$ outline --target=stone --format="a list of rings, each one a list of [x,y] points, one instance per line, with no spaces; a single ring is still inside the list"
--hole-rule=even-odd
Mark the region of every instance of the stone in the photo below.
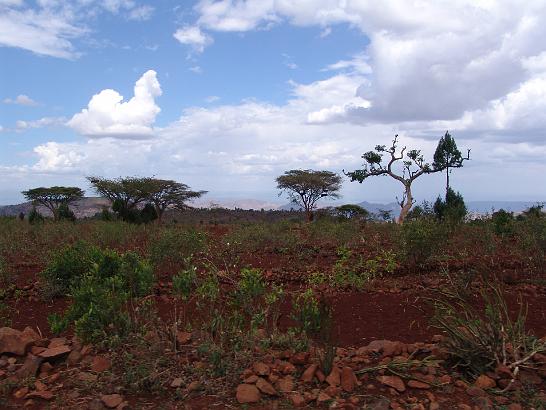
[[[427,383],[425,383],[421,381],[415,380],[410,380],[407,382],[407,386],[411,388],[418,389],[429,389],[432,387]]]
[[[174,388],[178,388],[182,386],[183,382],[183,379],[181,378],[176,378],[171,382],[170,387]]]
[[[249,384],[255,384],[259,377],[257,375],[253,374],[252,375],[248,377],[243,380],[245,384],[246,383]]]
[[[317,400],[317,404],[322,404],[328,401],[332,400],[332,399],[328,394],[324,392],[320,392],[317,397],[316,402]]]
[[[404,392],[406,389],[403,381],[400,377],[396,376],[380,376],[377,378],[379,382],[387,386],[394,388],[396,391],[400,392]]]
[[[176,337],[177,343],[181,345],[183,345],[187,344],[191,341],[192,337],[192,333],[190,332],[188,332],[178,331]]]
[[[298,407],[303,407],[306,403],[305,398],[299,393],[293,393],[290,395],[290,399],[293,406],[297,408]]]
[[[260,392],[256,386],[249,384],[240,384],[236,390],[236,397],[237,401],[241,404],[248,403],[254,403],[259,402],[261,397]]]
[[[522,369],[519,374],[518,377],[521,382],[521,383],[529,385],[537,385],[537,386],[542,384],[542,378],[535,372],[530,370],[524,369]]]
[[[64,345],[60,345],[60,346],[49,348],[40,353],[39,354],[38,356],[43,358],[46,359],[55,359],[67,354],[70,353],[71,349],[68,346]]]
[[[301,379],[303,382],[310,383],[313,379],[318,367],[316,364],[312,364],[305,370],[301,377]]]
[[[50,341],[47,347],[49,349],[61,346],[67,344],[67,342],[66,338],[62,337],[60,338],[56,338],[50,339]]]
[[[35,356],[31,354],[28,354],[22,367],[19,368],[16,373],[19,378],[22,379],[29,377],[35,377],[41,364],[43,359]]]
[[[329,375],[326,377],[326,381],[329,385],[334,386],[339,386],[341,381],[341,373],[338,367],[333,367]]]
[[[263,393],[270,395],[275,395],[279,394],[277,392],[271,384],[264,379],[263,378],[259,378],[256,383],[256,387]]]
[[[115,408],[123,402],[123,397],[119,394],[111,394],[107,395],[102,395],[100,398],[105,407],[112,409]]]
[[[282,378],[277,381],[277,389],[281,392],[285,393],[290,392],[294,390],[294,381],[292,377],[293,376],[287,376],[283,378]]]
[[[43,391],[47,390],[47,386],[42,382],[38,380],[34,383],[34,384],[37,391]]]
[[[86,372],[82,372],[77,375],[78,380],[79,380],[83,382],[92,383],[97,381],[98,376],[92,373]]]
[[[284,374],[292,374],[296,372],[297,370],[295,366],[292,363],[286,362],[283,363],[282,372]]]
[[[474,397],[483,397],[487,395],[487,394],[484,390],[480,388],[475,386],[472,386],[466,389],[467,396],[468,395]]]
[[[297,365],[305,365],[308,361],[309,357],[309,353],[307,352],[299,352],[291,356],[290,361],[291,363]]]
[[[341,375],[341,386],[344,391],[350,393],[354,391],[356,378],[352,368],[348,367],[344,367],[342,370]]]
[[[440,384],[450,384],[452,381],[452,379],[450,375],[444,374],[446,375],[442,375],[438,380]]]
[[[512,403],[507,406],[507,410],[523,410],[523,408],[520,404],[516,403]]]
[[[25,399],[39,399],[43,400],[48,401],[52,400],[55,396],[51,391],[44,390],[42,391],[36,391],[28,393],[25,397]]]
[[[401,354],[402,350],[402,343],[398,342],[395,342],[387,340],[376,340],[369,343],[365,348],[366,352],[381,352],[383,357],[388,357],[395,356]]]
[[[21,356],[25,355],[31,344],[35,343],[36,341],[40,340],[40,336],[35,331],[29,327],[26,327],[22,332],[8,327],[2,327],[0,330],[0,354],[8,353]]]
[[[95,356],[93,359],[91,366],[91,370],[96,373],[100,373],[110,369],[111,365],[111,363],[109,359],[105,357],[101,356]]]
[[[270,371],[270,367],[266,364],[262,362],[255,362],[253,366],[253,370],[257,375],[261,376],[265,376],[269,375]]]
[[[479,388],[482,389],[487,389],[494,388],[496,385],[496,381],[486,375],[483,375],[483,374],[478,377],[474,383],[474,386]]]
[[[67,359],[67,363],[72,366],[76,365],[81,359],[82,357],[81,353],[77,350],[72,350],[68,356]]]
[[[13,397],[17,399],[21,399],[27,395],[29,391],[29,388],[27,387],[22,387],[14,392]]]
[[[188,392],[192,392],[197,391],[201,389],[201,383],[198,381],[192,381],[188,386],[187,388]]]
[[[366,408],[370,410],[389,410],[391,406],[391,402],[390,401],[387,397],[380,397],[375,400],[369,403],[367,407]]]

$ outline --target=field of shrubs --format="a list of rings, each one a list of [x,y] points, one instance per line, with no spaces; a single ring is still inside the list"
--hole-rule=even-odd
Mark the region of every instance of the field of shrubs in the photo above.
[[[517,217],[500,210],[489,217],[461,223],[440,222],[426,215],[413,215],[403,225],[323,215],[309,224],[296,212],[267,221],[245,221],[237,210],[232,219],[184,222],[184,213],[160,223],[132,224],[120,221],[86,220],[30,223],[16,218],[0,218],[0,408],[64,408],[289,408],[302,407],[391,409],[541,409],[546,407],[546,218],[539,207]]]

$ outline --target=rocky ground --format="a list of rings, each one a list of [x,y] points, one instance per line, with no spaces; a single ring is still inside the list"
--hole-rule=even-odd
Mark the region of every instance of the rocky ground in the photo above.
[[[59,409],[64,408],[115,409],[189,408],[262,408],[266,409],[289,408],[400,409],[538,409],[546,403],[546,355],[537,353],[515,379],[513,368],[500,366],[494,371],[480,376],[471,384],[462,375],[449,368],[444,360],[446,356],[441,346],[442,336],[436,335],[430,343],[405,343],[378,339],[361,348],[336,348],[332,369],[326,375],[324,370],[323,350],[315,348],[305,352],[256,349],[253,363],[240,374],[240,382],[221,395],[211,394],[210,386],[215,380],[199,378],[192,379],[192,373],[170,374],[161,387],[164,391],[156,395],[129,393],[116,382],[112,352],[96,350],[93,346],[80,344],[75,338],[44,338],[28,326],[23,331],[7,328],[0,328],[0,378],[3,400],[0,404],[3,408]],[[195,335],[181,331],[177,337],[181,348],[179,352],[165,351],[166,355],[177,355],[178,360],[186,361],[191,365],[185,369],[205,367],[210,365],[199,360],[195,353],[201,343]]]

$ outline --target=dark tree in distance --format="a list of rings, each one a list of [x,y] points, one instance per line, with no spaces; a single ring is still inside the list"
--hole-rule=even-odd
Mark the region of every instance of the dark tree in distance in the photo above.
[[[143,187],[144,185],[143,178],[133,177],[110,179],[94,176],[86,177],[97,193],[101,196],[110,200],[116,208],[116,212],[122,213],[133,210],[137,205],[146,200],[146,193]]]
[[[84,191],[77,187],[71,187],[55,186],[50,188],[42,187],[36,188],[21,192],[29,202],[30,200],[35,205],[42,205],[52,212],[54,220],[58,221],[60,218],[59,208],[64,207],[68,208],[70,204],[84,197]]]
[[[450,187],[447,192],[445,202],[438,196],[433,208],[436,218],[440,221],[445,222],[458,223],[463,221],[467,214],[467,209],[463,198],[461,194],[455,191]]]
[[[277,187],[280,191],[279,196],[286,192],[291,202],[301,207],[305,211],[308,221],[313,221],[313,211],[316,207],[316,203],[322,198],[336,199],[340,197],[338,192],[341,188],[341,176],[335,173],[328,171],[317,171],[316,170],[291,170],[276,178]]]
[[[463,166],[463,161],[470,159],[470,149],[468,149],[466,158],[462,156],[453,137],[446,131],[445,135],[440,139],[434,154],[432,167],[436,170],[446,170],[446,202],[450,186],[449,183],[449,177],[451,168],[459,168]]]

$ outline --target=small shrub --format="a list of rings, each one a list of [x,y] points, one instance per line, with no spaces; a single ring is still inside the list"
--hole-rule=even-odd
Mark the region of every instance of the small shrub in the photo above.
[[[58,315],[52,315],[49,319],[52,330],[56,333],[63,331],[70,325],[74,324],[75,333],[83,341],[95,342],[107,339],[112,336],[124,336],[136,322],[136,309],[139,298],[150,293],[153,282],[153,272],[151,267],[146,261],[140,260],[136,254],[129,252],[121,256],[113,251],[105,251],[99,255],[99,261],[93,264],[90,270],[83,274],[81,278],[71,286],[72,303],[62,317]]]
[[[474,377],[494,369],[500,365],[507,366],[516,376],[521,368],[535,353],[546,351],[546,343],[528,334],[525,329],[526,309],[522,302],[516,321],[511,320],[501,287],[497,284],[483,281],[480,296],[485,307],[483,311],[475,307],[468,295],[459,291],[457,286],[443,292],[433,300],[435,311],[433,318],[433,325],[447,333],[447,338],[444,344],[455,366]]]
[[[28,216],[28,220],[30,224],[34,224],[43,222],[45,218],[39,213],[35,207],[33,207]]]
[[[155,266],[174,267],[178,268],[184,264],[185,260],[189,257],[205,250],[207,242],[207,238],[205,233],[192,228],[188,229],[180,229],[176,227],[171,227],[163,230],[160,236],[152,242],[150,249],[150,260]]]
[[[84,241],[78,241],[59,250],[53,253],[50,261],[47,266],[39,275],[44,279],[45,283],[44,290],[47,297],[54,297],[64,295],[67,293],[71,286],[78,282],[92,267],[94,263],[98,263],[102,255],[100,250]]]
[[[191,258],[187,258],[185,261],[185,267],[172,277],[173,283],[173,290],[175,294],[179,296],[184,300],[188,300],[195,289],[197,281],[197,268],[191,264]]]
[[[501,209],[493,213],[491,219],[495,233],[498,235],[507,235],[513,233],[514,217],[512,212],[508,212],[503,209]]]
[[[421,267],[425,265],[429,258],[439,251],[447,239],[449,234],[446,227],[433,221],[425,220],[415,220],[404,223],[400,228],[400,246],[403,259],[412,263],[417,266]]]

